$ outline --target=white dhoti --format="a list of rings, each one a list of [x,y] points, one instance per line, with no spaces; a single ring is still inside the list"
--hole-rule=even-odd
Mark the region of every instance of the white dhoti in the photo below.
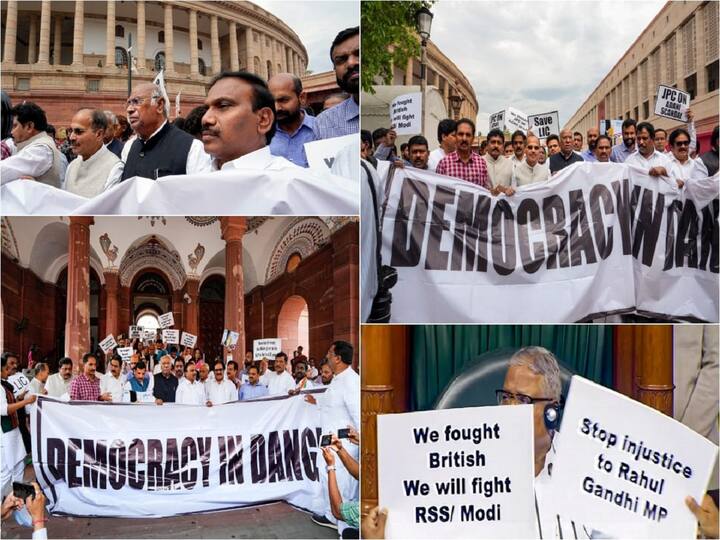
[[[22,482],[24,473],[24,459],[26,454],[19,428],[15,428],[10,431],[2,434],[0,441],[0,449],[2,456],[2,461],[0,465],[0,484],[3,496],[11,491],[12,487],[12,482]]]

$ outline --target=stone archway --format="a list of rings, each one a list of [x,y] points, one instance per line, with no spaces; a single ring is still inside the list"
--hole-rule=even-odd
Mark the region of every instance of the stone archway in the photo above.
[[[298,345],[303,346],[303,352],[308,358],[310,354],[309,325],[309,313],[308,304],[302,296],[296,295],[292,295],[286,299],[282,306],[278,315],[277,330],[277,337],[282,338],[282,347],[290,359],[292,356],[292,352],[297,349]]]

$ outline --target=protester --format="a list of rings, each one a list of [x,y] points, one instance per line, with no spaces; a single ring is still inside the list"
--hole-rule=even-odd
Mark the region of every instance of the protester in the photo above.
[[[614,146],[611,155],[611,161],[618,163],[623,163],[636,149],[635,145],[636,125],[636,120],[630,118],[623,120],[622,127],[622,142]]]
[[[277,395],[287,395],[289,391],[295,389],[295,383],[290,373],[286,370],[287,356],[284,352],[281,352],[276,355],[274,365],[274,372],[268,372],[266,376],[266,382],[268,389],[268,393],[270,396]]]
[[[335,106],[341,103],[350,98],[350,94],[346,92],[340,92],[329,95],[323,102],[323,111]]]
[[[513,154],[509,160],[515,165],[523,161],[525,153],[526,135],[520,130],[516,130],[511,137],[511,141],[513,150]]]
[[[417,135],[410,138],[408,144],[408,154],[409,152],[411,166],[419,169],[426,170],[428,169],[428,160],[429,156],[428,147],[428,141],[421,135]]]
[[[576,162],[582,162],[583,158],[579,154],[574,151],[572,130],[564,129],[560,131],[561,149],[558,153],[551,155],[549,162],[549,167],[551,174],[555,174],[566,167]]]
[[[179,358],[175,360],[173,366],[174,374],[177,379],[181,379],[184,375],[184,370],[186,362],[183,359]],[[161,368],[163,363],[160,363]]]
[[[48,363],[40,362],[35,365],[34,369],[35,373],[34,378],[30,381],[29,390],[31,393],[43,395],[47,394],[45,387],[46,382],[50,374]]]
[[[208,363],[203,361],[198,361],[200,362],[195,362],[197,368],[198,374],[198,381],[204,384],[208,379],[209,373],[209,367]]]
[[[65,357],[60,360],[58,373],[49,376],[45,386],[48,396],[57,398],[61,398],[65,394],[69,394],[69,389],[72,378],[73,363],[71,358]]]
[[[513,149],[512,142],[507,140],[504,144],[504,157],[508,160],[512,158],[513,154]]]
[[[320,372],[316,379],[313,381],[316,386],[326,386],[332,383],[333,375],[332,367],[331,367],[327,359],[323,359],[321,363]]]
[[[205,383],[206,399],[214,405],[236,401],[239,399],[238,391],[232,381],[225,379],[225,367],[222,361],[216,360],[213,366],[213,377],[208,379]]]
[[[440,161],[436,169],[437,174],[450,176],[490,189],[492,185],[488,177],[487,166],[484,159],[472,151],[471,146],[473,142],[475,130],[475,123],[466,117],[457,122],[457,149],[449,154]]]
[[[314,384],[311,379],[307,362],[306,360],[298,360],[293,367],[293,378],[296,386],[289,392],[294,395],[303,390],[308,390],[314,388]]]
[[[191,110],[185,119],[182,130],[190,134],[193,138],[201,141],[202,137],[202,118],[207,111],[207,106],[203,104]]]
[[[558,135],[552,134],[546,138],[546,145],[548,149],[548,157],[550,158],[551,156],[560,152],[560,139]]]
[[[303,167],[309,167],[304,145],[315,140],[313,129],[315,124],[315,118],[305,113],[301,108],[306,99],[300,78],[289,73],[281,73],[272,77],[268,82],[268,88],[273,96],[275,103],[276,131],[269,145],[271,155],[283,157],[296,165]]]
[[[324,459],[327,465],[326,469],[328,477],[328,496],[332,514],[337,520],[344,521],[352,529],[359,529],[359,522],[360,512],[358,499],[348,501],[343,499],[339,489],[336,476],[335,453],[345,468],[355,480],[359,480],[360,469],[358,461],[351,456],[336,435],[332,435],[331,446],[321,448]],[[358,538],[360,535],[349,535],[347,528],[343,534],[343,538]],[[352,443],[358,445],[359,439],[348,439]],[[352,432],[357,435],[353,428]]]
[[[259,378],[260,378],[259,368],[253,365],[249,367],[247,371],[248,381],[242,384],[239,390],[238,397],[239,401],[243,401],[268,396],[268,388],[260,382]]]
[[[227,380],[233,383],[235,390],[236,394],[239,389],[242,382],[238,375],[238,364],[233,360],[227,361],[226,374]]]
[[[710,143],[711,145],[711,150],[702,154],[700,157],[707,169],[709,176],[713,176],[718,172],[719,166],[719,154],[720,150],[718,145],[719,131],[719,127],[716,125],[712,132]]]
[[[160,372],[154,375],[153,392],[156,404],[161,405],[164,403],[174,403],[176,398],[176,393],[178,385],[178,379],[172,371],[173,367],[173,362],[168,354],[160,359]],[[179,358],[174,361],[176,366],[184,367],[183,360]]]
[[[656,128],[655,132],[654,143],[656,150],[662,153],[668,154],[666,146],[667,142],[667,133],[665,129],[660,128]]]
[[[110,129],[106,122],[107,115],[100,110],[80,109],[72,118],[69,136],[73,152],[78,158],[74,160],[68,165],[65,178],[64,189],[72,193],[88,198],[96,196],[120,181],[124,166],[120,159],[103,144],[104,134]]]
[[[373,154],[373,149],[372,134],[367,130],[361,130],[361,158],[371,163],[373,167],[377,168],[378,164],[376,159]]]
[[[196,369],[195,362],[191,360],[186,363],[184,367],[184,375],[178,384],[175,397],[175,403],[189,405],[206,405],[210,406],[211,404],[207,399],[204,384],[196,380]]]
[[[104,394],[109,393],[113,402],[121,402],[123,397],[124,383],[121,373],[122,365],[123,362],[121,357],[116,354],[111,357],[108,363],[108,370],[100,379],[100,392]]]
[[[5,91],[1,91],[1,103],[0,122],[1,126],[0,143],[0,147],[1,151],[0,156],[2,160],[4,160],[14,154],[16,150],[15,144],[11,136],[13,121],[12,104],[9,96]]]
[[[125,115],[119,114],[121,115],[117,115],[118,124],[118,128],[116,134],[116,139],[120,141],[123,145],[130,137],[133,133],[127,118]]]
[[[709,176],[708,171],[702,159],[698,158],[694,159],[690,157],[690,135],[685,128],[677,128],[669,135],[669,142],[671,150],[669,171],[670,176],[674,178],[680,187],[686,182],[692,180],[705,178]]]
[[[573,145],[574,151],[578,152],[579,154],[582,150],[583,146],[583,136],[581,132],[577,131],[576,131],[574,132],[573,133]]]
[[[547,157],[546,148],[542,146],[541,145],[538,158],[538,162],[543,165],[545,165],[547,160]]]
[[[587,131],[587,140],[588,148],[580,153],[584,161],[589,162],[593,162],[597,161],[594,152],[598,136],[599,136],[599,129],[596,127],[590,127]]]
[[[636,125],[636,137],[637,151],[626,158],[625,164],[638,167],[651,176],[667,176],[670,168],[670,163],[667,157],[662,153],[656,150],[654,141],[655,131],[653,125],[647,122],[642,122]]]
[[[123,147],[122,160],[125,164],[121,181],[137,176],[152,179],[170,175],[183,175],[211,171],[211,160],[204,150],[202,144],[187,133],[178,129],[168,121],[166,109],[166,100],[160,87],[152,83],[141,83],[133,89],[127,101],[127,111],[129,123],[137,135],[135,139],[127,142]]]
[[[147,366],[143,360],[139,360],[133,367],[132,373],[133,377],[129,378],[124,387],[124,390],[150,396],[153,392],[153,387],[154,377],[146,377]]]
[[[518,187],[534,183],[548,181],[550,176],[548,167],[539,163],[538,159],[540,151],[540,141],[535,135],[528,135],[525,141],[525,159],[516,161],[513,167],[513,171],[514,185]]]
[[[335,38],[330,49],[330,57],[334,67],[337,85],[351,96],[341,103],[324,111],[317,116],[314,128],[315,138],[318,140],[359,133],[359,83],[360,51],[359,26],[342,30]]]
[[[513,165],[511,161],[505,158],[503,154],[504,142],[504,134],[501,130],[496,128],[489,131],[487,135],[487,153],[482,159],[485,161],[488,173],[489,179],[493,188],[498,191],[502,188],[510,188],[513,171]]]
[[[107,391],[102,393],[100,387],[100,381],[96,376],[96,357],[91,353],[85,353],[82,358],[83,368],[83,372],[74,378],[70,384],[69,393],[71,400],[92,401],[112,401],[112,395]]]
[[[11,133],[18,152],[0,162],[0,182],[4,184],[19,179],[32,179],[60,189],[67,167],[67,161],[57,148],[54,140],[46,133],[47,123],[45,112],[33,102],[26,101],[12,108],[13,123]]]
[[[117,117],[112,111],[106,110],[101,112],[103,112],[105,117],[106,117],[107,123],[103,139],[105,147],[119,159],[121,156],[123,144],[117,137],[119,129]]]
[[[609,136],[605,135],[599,135],[596,141],[595,146],[595,150],[594,154],[597,162],[606,163],[610,161],[610,157],[612,150],[612,141]]]
[[[442,120],[438,123],[437,132],[438,143],[441,145],[430,153],[428,161],[428,166],[429,170],[434,171],[441,160],[450,153],[456,151],[456,143],[457,121],[447,118]]]

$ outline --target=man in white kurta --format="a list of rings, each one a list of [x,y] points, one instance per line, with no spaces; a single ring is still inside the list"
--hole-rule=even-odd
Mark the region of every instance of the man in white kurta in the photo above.
[[[206,405],[208,402],[206,394],[205,387],[201,382],[197,381],[195,375],[196,373],[195,364],[191,361],[185,365],[184,376],[179,382],[176,391],[175,403],[179,404],[194,405]]]
[[[213,370],[213,376],[208,378],[204,384],[207,400],[214,405],[236,401],[238,398],[238,392],[233,382],[225,378],[224,374],[225,370],[222,362],[215,362]]]
[[[72,378],[72,360],[66,357],[60,361],[59,372],[49,376],[46,383],[45,388],[49,397],[60,398],[65,395],[69,396],[69,389]]]
[[[265,377],[266,384],[268,388],[268,396],[281,395],[288,395],[289,391],[294,390],[296,385],[294,379],[286,369],[287,354],[281,352],[275,357],[274,372],[266,372]]]
[[[109,370],[100,378],[100,388],[101,394],[108,393],[112,396],[112,402],[122,402],[124,387],[124,378],[121,373],[121,359],[114,355],[109,362]]]

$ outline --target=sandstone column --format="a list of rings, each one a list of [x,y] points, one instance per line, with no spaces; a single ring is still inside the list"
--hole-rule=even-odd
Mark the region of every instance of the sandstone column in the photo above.
[[[51,5],[50,0],[42,0],[41,9],[40,30],[38,63],[47,65],[49,62],[50,38],[51,24]]]
[[[73,359],[74,372],[78,372],[81,368],[81,360],[84,353],[89,352],[90,342],[90,300],[89,277],[90,270],[89,261],[90,248],[89,229],[94,222],[94,217],[70,217],[69,235],[67,283],[67,295],[65,341],[65,355]]]
[[[286,59],[286,71],[290,73],[293,73],[292,59],[292,51],[290,47],[286,47],[285,51]]]
[[[294,74],[299,76],[299,65],[298,58],[297,54],[293,52],[292,55],[293,72]]]
[[[166,73],[174,72],[173,33],[173,6],[166,3],[164,5],[164,26],[165,48],[165,69]]]
[[[239,55],[238,51],[237,28],[237,24],[233,21],[229,21],[229,36],[230,54],[231,70],[235,71],[239,70]]]
[[[105,60],[106,67],[110,67],[115,66],[115,4],[114,0],[108,0],[106,3],[107,8],[106,23],[106,62]]]
[[[3,55],[3,63],[10,64],[14,64],[15,60],[17,36],[17,0],[8,0],[7,5],[7,9]]]
[[[77,66],[81,66],[83,63],[84,29],[84,0],[76,0],[75,5],[75,12],[73,34],[73,65]]]
[[[29,33],[28,48],[28,64],[34,64],[37,60],[37,18],[35,14],[31,14],[30,19]]]
[[[185,291],[190,299],[190,303],[184,303],[183,326],[184,331],[197,336],[199,331],[199,311],[198,307],[199,291],[199,280],[196,275],[194,278],[189,276],[186,281],[185,286]]]
[[[53,61],[53,65],[60,65],[62,57],[61,55],[62,51],[62,28],[63,16],[56,16],[54,23],[54,30]]]
[[[144,0],[137,0],[137,47],[134,47],[133,57],[137,58],[137,66],[140,73],[144,72],[146,68],[145,47],[145,25],[145,5]]]
[[[116,269],[109,269],[104,272],[106,299],[106,314],[105,335],[98,337],[103,340],[106,334],[111,334],[116,337],[120,330],[119,323],[118,310],[119,275]]]
[[[240,360],[244,357],[245,345],[244,312],[244,290],[242,256],[242,240],[247,228],[246,217],[221,217],[221,224],[222,238],[226,241],[225,256],[225,277],[226,281],[225,298],[225,327],[229,330],[239,332],[239,337],[235,353]]]
[[[255,72],[254,59],[254,50],[253,31],[250,27],[246,27],[245,30],[246,57],[246,70],[252,73]]]
[[[218,24],[218,19],[217,15],[211,15],[210,23],[211,33],[211,51],[212,73],[215,74],[221,71]]]
[[[190,74],[195,76],[199,75],[198,58],[198,43],[197,20],[197,11],[193,10],[190,10],[189,15],[189,28],[190,50]]]

